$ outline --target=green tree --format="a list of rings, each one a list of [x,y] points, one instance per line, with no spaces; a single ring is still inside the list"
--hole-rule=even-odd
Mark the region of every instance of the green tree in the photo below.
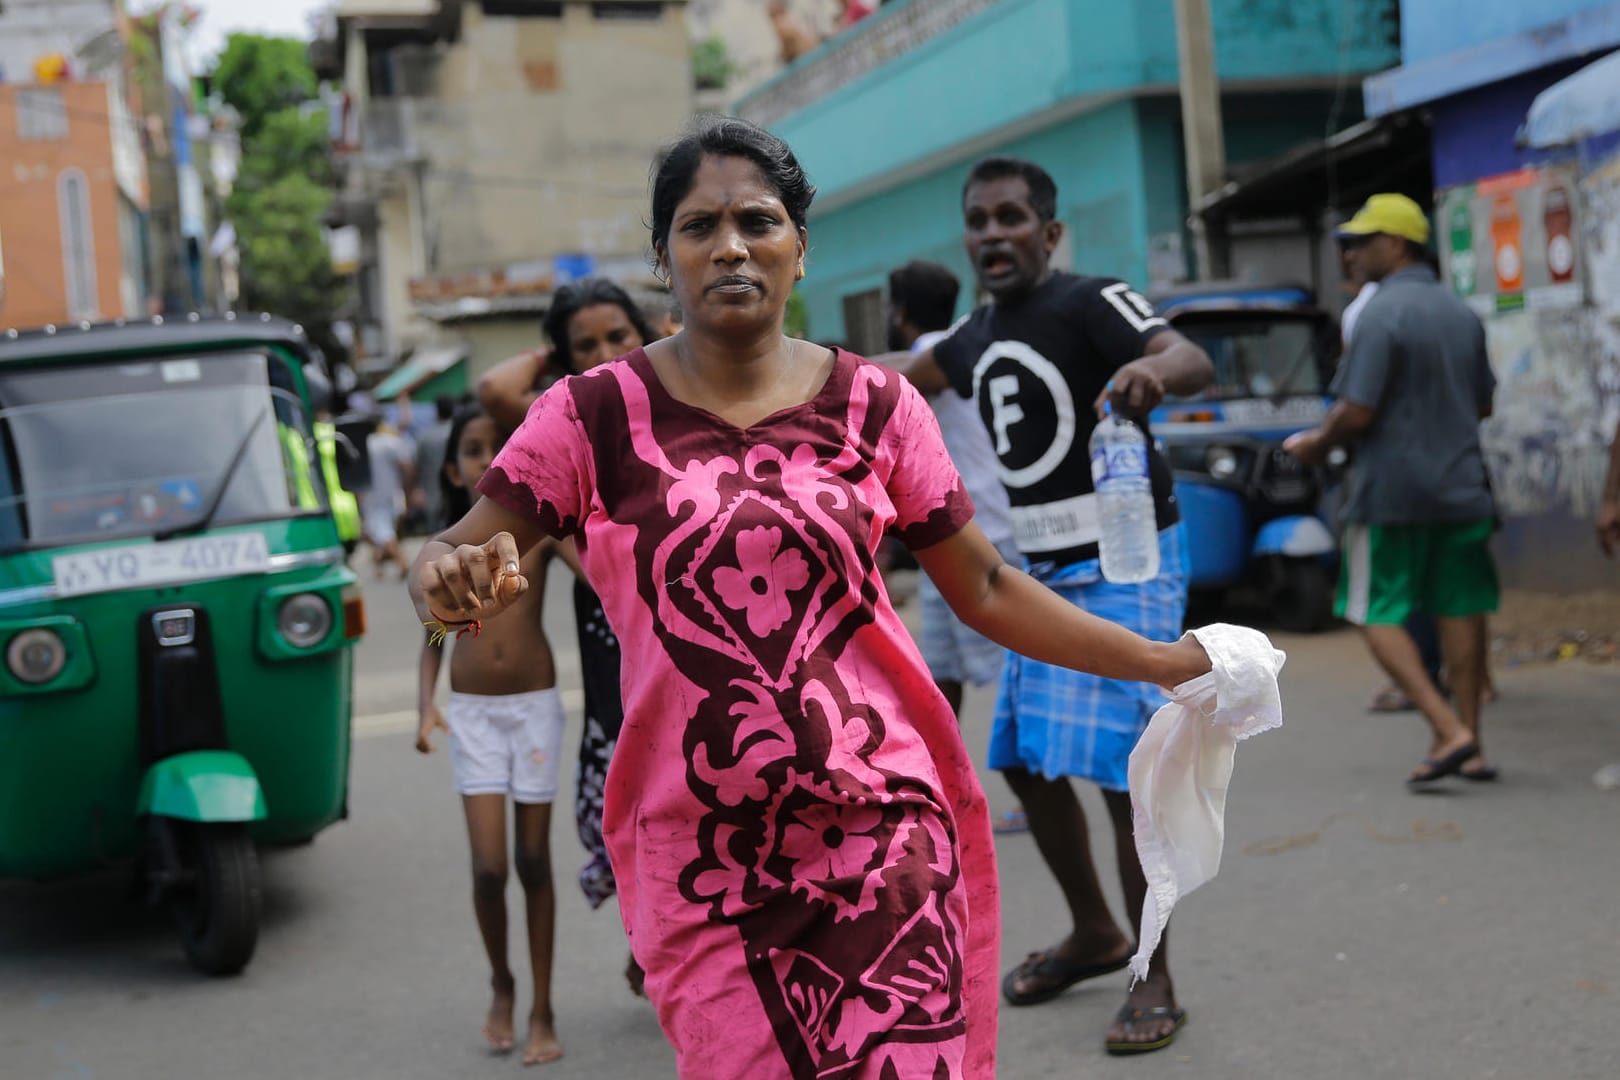
[[[257,136],[244,140],[243,155],[238,168],[236,187],[249,191],[267,187],[283,174],[297,173],[324,187],[330,187],[335,180],[329,148],[327,111],[323,109],[306,110],[288,106],[264,118]]]
[[[297,320],[325,347],[331,348],[330,326],[344,298],[344,282],[333,270],[323,224],[332,199],[326,111],[308,106],[319,85],[301,40],[248,34],[232,34],[212,75],[212,86],[239,115],[243,151],[227,211],[235,227],[241,262],[241,298],[244,306]]]
[[[306,44],[298,39],[233,32],[228,38],[213,73],[213,86],[241,117],[241,132],[245,141],[254,139],[271,115],[314,98],[319,83],[308,60]]]
[[[323,218],[331,202],[331,193],[304,175],[289,172],[260,189],[234,191],[229,204],[241,257],[241,294],[245,308],[266,311],[301,322],[317,337],[324,337],[340,297],[342,283],[334,271],[323,231]]]

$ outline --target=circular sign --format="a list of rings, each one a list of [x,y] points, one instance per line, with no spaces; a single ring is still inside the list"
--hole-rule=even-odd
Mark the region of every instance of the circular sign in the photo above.
[[[1554,275],[1563,276],[1569,274],[1574,266],[1574,249],[1570,236],[1559,234],[1550,238],[1547,249],[1547,257],[1549,269]]]
[[[1497,251],[1496,258],[1496,267],[1499,278],[1505,282],[1513,282],[1518,279],[1522,268],[1522,260],[1517,245],[1508,243],[1500,246]]]
[[[1076,422],[1073,398],[1066,379],[1053,363],[1023,341],[994,341],[981,355],[973,370],[973,392],[982,414],[986,414],[997,451],[1000,475],[1004,484],[1012,488],[1030,487],[1047,478],[1067,457],[1074,443]],[[1050,443],[1034,461],[1021,467],[1008,467],[1003,447],[1009,445],[1007,430],[1022,419],[1025,411],[1017,405],[1017,397],[1035,389],[1029,376],[1050,396],[1056,420]],[[1018,393],[1004,399],[998,396],[997,378],[988,389],[981,385],[992,367],[1004,360],[1018,367]]]

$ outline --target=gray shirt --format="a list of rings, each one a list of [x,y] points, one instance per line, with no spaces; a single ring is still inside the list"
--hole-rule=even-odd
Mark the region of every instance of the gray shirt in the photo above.
[[[1489,412],[1496,382],[1488,363],[1483,326],[1473,312],[1424,266],[1410,266],[1388,276],[1362,312],[1331,389],[1340,399],[1374,409],[1377,418],[1356,444],[1343,516],[1346,521],[1370,524],[1415,524],[1470,521],[1493,517],[1494,508],[1479,438],[1480,419]]]

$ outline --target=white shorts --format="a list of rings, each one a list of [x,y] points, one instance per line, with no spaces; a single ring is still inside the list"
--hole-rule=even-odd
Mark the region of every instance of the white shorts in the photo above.
[[[1004,648],[968,627],[957,618],[925,572],[919,577],[920,629],[918,644],[931,676],[936,682],[953,681],[982,687],[997,682],[1000,678],[1006,653]],[[1014,545],[1009,542],[997,547],[1009,565],[1021,568],[1024,564]]]
[[[558,689],[550,689],[510,695],[476,695],[451,692],[447,721],[452,736],[450,746],[457,789],[461,795],[508,794],[518,803],[549,804],[556,798],[565,714]]]
[[[363,531],[367,539],[376,544],[385,544],[397,540],[397,521],[398,515],[392,502],[363,497],[361,501],[363,525]]]

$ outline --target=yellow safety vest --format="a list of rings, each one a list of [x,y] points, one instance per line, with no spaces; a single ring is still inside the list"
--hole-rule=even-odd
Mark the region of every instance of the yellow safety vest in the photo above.
[[[317,421],[313,429],[329,499],[340,540],[347,542],[359,540],[362,534],[362,522],[357,497],[342,487],[339,475],[337,456],[337,429],[333,423]]]

